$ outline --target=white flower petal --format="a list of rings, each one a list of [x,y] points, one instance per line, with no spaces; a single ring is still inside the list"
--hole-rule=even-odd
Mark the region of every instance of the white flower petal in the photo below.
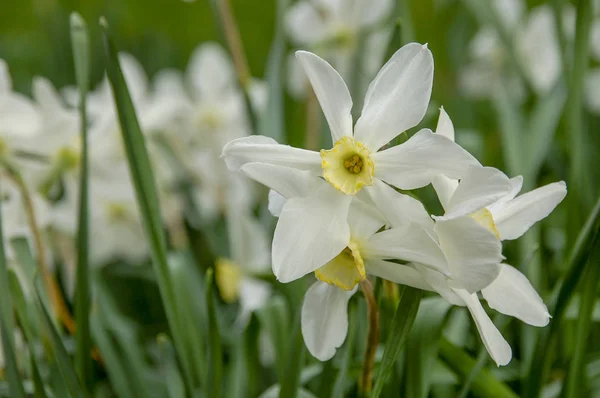
[[[481,337],[487,350],[492,358],[499,366],[503,366],[509,363],[512,357],[512,351],[510,346],[493,323],[483,308],[476,294],[469,294],[466,290],[455,289],[455,293],[464,300],[472,316]]]
[[[416,269],[422,276],[428,285],[452,305],[460,306],[464,306],[466,305],[463,300],[459,297],[449,285],[447,278],[445,275],[426,266],[418,263],[411,263],[410,265]]]
[[[437,243],[423,228],[416,224],[410,224],[403,227],[391,229],[377,233],[367,241],[362,243],[362,251],[364,256],[370,258],[391,259],[395,259],[418,262],[438,270],[443,273],[448,273],[448,265],[445,257],[440,247]]]
[[[0,58],[0,94],[6,94],[12,91],[12,80],[9,72],[7,62]]]
[[[235,82],[235,75],[232,64],[223,48],[215,43],[206,43],[197,47],[193,52],[188,63],[187,73],[187,77],[193,89],[196,91],[198,99],[203,100],[210,99],[221,96],[223,92],[233,89]]]
[[[342,78],[339,74],[331,65],[321,58],[312,53],[304,51],[297,51],[296,56],[303,68],[309,80],[326,118],[330,129],[333,142],[334,143],[343,137],[352,135],[352,118],[351,114],[352,102],[348,89]]]
[[[522,0],[494,0],[491,4],[503,24],[505,24],[506,29],[510,31],[515,25],[519,23],[526,9],[526,3]]]
[[[344,195],[326,183],[310,196],[291,198],[285,204],[279,218],[274,234],[272,251],[273,271],[278,280],[284,283],[290,282],[318,269],[336,256],[348,245],[350,238],[350,232],[347,219],[351,196]]]
[[[377,209],[363,201],[355,197],[351,203],[348,217],[348,221],[350,228],[352,237],[359,240],[364,240],[369,238],[375,234],[378,230],[386,224],[385,218]]]
[[[302,307],[301,318],[301,328],[304,341],[310,353],[316,358],[322,361],[326,361],[332,358],[337,350],[343,343],[346,337],[348,329],[348,321],[347,306],[349,300],[356,290],[348,292],[335,286],[329,285],[318,280],[307,290]]]
[[[453,141],[455,141],[455,132],[453,124],[450,118],[446,112],[443,107],[441,107],[438,122],[436,129],[436,134],[440,134]]]
[[[245,209],[230,208],[227,215],[227,228],[230,245],[230,252],[234,263],[253,273],[267,273],[270,269],[270,243],[265,230],[259,222]]]
[[[10,95],[0,96],[0,130],[3,134],[10,135],[21,138],[34,135],[41,126],[41,118],[38,110],[27,97],[16,93],[11,93]]]
[[[303,170],[309,170],[321,175],[321,161],[320,154],[317,152],[300,149],[286,145],[278,144],[274,139],[263,136],[249,136],[236,139],[225,145],[221,156],[224,158],[229,169],[234,171],[240,169],[244,164],[255,162],[264,163],[295,168]]]
[[[435,176],[442,174],[455,179],[461,179],[469,166],[478,166],[479,162],[464,149],[444,136],[432,133],[430,129],[422,129],[403,144],[373,154],[372,158],[375,164],[375,176],[399,188],[408,190],[422,187],[430,183]]]
[[[268,195],[268,209],[271,214],[276,217],[279,217],[284,206],[287,201],[287,199],[276,191],[270,188]]]
[[[499,170],[491,167],[483,167],[473,166],[468,168],[463,178],[455,191],[448,204],[446,212],[443,217],[436,217],[437,220],[447,220],[467,215],[477,211],[509,195],[513,189],[510,179],[503,173]]]
[[[422,119],[425,114],[430,99],[433,80],[433,57],[427,46],[416,43],[409,43],[398,50],[382,68],[369,86],[366,95],[362,113],[356,124],[355,131],[355,138],[374,151],[380,148],[402,132],[417,125]]]
[[[413,287],[424,290],[433,290],[431,286],[427,283],[422,274],[412,267],[406,265],[375,259],[368,259],[365,264],[365,269],[367,273],[392,282]]]
[[[285,198],[300,197],[307,196],[313,192],[319,187],[326,184],[328,184],[308,171],[294,168],[262,163],[246,163],[240,170],[252,179],[274,190]]]
[[[365,189],[371,199],[375,205],[387,219],[393,227],[400,227],[405,226],[411,222],[419,225],[429,232],[432,232],[434,223],[421,202],[411,196],[400,193],[382,181],[376,179],[373,185]]]
[[[508,201],[502,206],[498,206],[490,210],[497,228],[502,240],[509,240],[516,239],[522,235],[534,224],[549,215],[559,203],[563,200],[567,193],[566,184],[562,181],[560,182],[552,183],[519,196],[512,200]]]
[[[134,104],[136,104],[148,93],[148,79],[143,67],[137,59],[133,55],[122,52],[118,56],[120,65],[129,91]]]
[[[450,200],[457,188],[459,184],[459,180],[449,178],[444,175],[437,175],[432,180],[432,185],[435,191],[442,206],[446,212],[449,210],[449,206]]]
[[[440,246],[448,261],[450,273],[450,283],[452,287],[464,289],[472,293],[477,292],[489,285],[499,274],[499,265],[504,258],[501,253],[502,248],[501,243],[493,233],[470,217],[461,217],[451,220],[437,222],[434,228],[438,236]]]
[[[261,280],[244,277],[240,282],[239,290],[240,312],[238,316],[237,323],[244,326],[248,323],[250,316],[252,312],[261,308],[266,304],[271,294],[271,285]]]
[[[529,281],[523,274],[513,267],[507,264],[503,264],[499,275],[490,285],[482,290],[483,297],[486,299],[490,307],[506,315],[515,317],[530,325],[541,327],[546,326],[550,320],[550,315],[546,306],[541,298]]]
[[[303,45],[312,44],[321,40],[324,38],[326,30],[322,17],[312,4],[307,1],[301,1],[293,4],[286,13],[284,21],[287,32],[293,42]]]

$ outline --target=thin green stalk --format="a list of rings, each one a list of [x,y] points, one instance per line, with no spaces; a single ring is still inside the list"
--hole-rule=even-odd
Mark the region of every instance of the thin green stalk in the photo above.
[[[288,347],[288,358],[286,368],[280,380],[280,385],[279,398],[291,398],[300,397],[299,393],[301,382],[301,376],[302,366],[306,350],[304,344],[301,331],[301,318],[300,311],[297,311],[294,327]]]
[[[600,245],[596,245],[593,253],[589,258],[582,289],[581,298],[581,304],[579,312],[579,317],[577,321],[575,346],[575,350],[571,362],[566,383],[563,386],[563,395],[567,398],[576,398],[586,395],[584,392],[586,376],[584,372],[585,364],[585,359],[589,342],[588,338],[590,331],[594,306],[599,288],[600,268]]]
[[[573,65],[569,82],[569,93],[566,108],[566,116],[567,130],[570,134],[569,139],[570,163],[569,184],[571,207],[570,218],[572,227],[579,228],[582,212],[589,208],[590,203],[588,186],[586,187],[586,171],[588,164],[586,147],[588,140],[583,123],[583,105],[584,83],[589,60],[588,56],[589,42],[593,13],[591,0],[578,0]]]
[[[375,355],[377,350],[379,339],[379,313],[378,304],[373,291],[373,287],[371,283],[368,279],[366,279],[360,283],[360,287],[364,295],[367,305],[368,331],[366,348],[364,356],[363,366],[361,376],[359,380],[359,395],[365,397],[369,395],[372,389],[372,376],[375,359]]]
[[[89,248],[89,221],[88,212],[89,208],[88,163],[88,148],[86,102],[87,93],[89,85],[89,42],[86,23],[78,13],[71,13],[71,36],[76,77],[79,91],[79,107],[81,148],[79,184],[80,182],[77,248],[76,295],[75,307],[76,325],[76,343],[75,364],[77,372],[84,386],[91,387],[93,376],[92,372],[90,318],[89,320],[90,306]]]
[[[24,398],[25,394],[17,366],[15,350],[14,336],[15,326],[13,316],[13,307],[9,288],[7,266],[4,247],[3,229],[1,216],[2,212],[0,207],[0,329],[2,345],[5,360],[6,372],[6,378],[9,384],[10,395],[19,398]]]
[[[526,387],[523,396],[529,398],[538,397],[544,381],[552,362],[552,355],[556,347],[558,333],[561,329],[561,323],[569,303],[580,280],[586,263],[593,247],[600,243],[600,197],[597,202],[580,232],[567,261],[567,272],[556,299],[549,307],[553,317],[549,328],[543,330],[537,344],[528,374]]]
[[[461,379],[466,379],[471,374],[472,370],[476,365],[476,360],[471,357],[460,348],[454,345],[444,337],[440,341],[439,353],[442,359]],[[472,390],[477,396],[503,398],[518,398],[517,394],[505,384],[497,380],[488,369],[482,369],[474,378],[472,386]]]
[[[108,24],[105,19],[101,19],[101,25],[104,31],[104,39],[106,54],[108,76],[111,83],[121,127],[121,132],[132,181],[135,189],[137,202],[148,241],[160,291],[170,329],[183,371],[185,381],[190,393],[195,390],[195,386],[200,377],[195,371],[194,361],[191,355],[193,351],[184,337],[182,323],[188,314],[180,314],[177,306],[173,281],[167,261],[167,249],[156,185],[152,168],[145,144],[145,138],[141,130],[129,92],[120,66],[118,61],[117,52],[109,33]]]
[[[209,369],[208,386],[208,396],[213,397],[219,397],[221,394],[221,382],[223,374],[223,366],[221,340],[215,307],[213,292],[214,283],[213,282],[213,269],[209,269],[206,273],[205,281],[206,285],[206,298],[208,318],[209,328],[209,361],[210,365]]]

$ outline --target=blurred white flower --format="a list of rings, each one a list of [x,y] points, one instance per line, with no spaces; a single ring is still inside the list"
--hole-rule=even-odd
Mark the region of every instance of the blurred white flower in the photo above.
[[[433,74],[433,60],[430,51],[423,45],[411,43],[397,51],[374,79],[367,93],[362,113],[353,130],[351,113],[352,101],[345,83],[336,71],[325,61],[312,53],[298,52],[298,57],[309,77],[329,125],[334,145],[331,150],[323,150],[319,153],[279,144],[271,138],[260,136],[241,138],[228,143],[223,150],[223,156],[230,170],[239,170],[289,199],[282,209],[273,240],[273,271],[280,281],[289,282],[315,270],[332,259],[347,246],[350,238],[347,216],[352,197],[364,188],[370,194],[375,184],[384,181],[403,189],[414,189],[429,184],[434,176],[442,174],[459,179],[467,168],[478,163],[472,156],[451,141],[426,129],[420,131],[403,144],[377,152],[382,147],[400,133],[416,125],[424,115],[430,98]],[[297,186],[312,187],[309,191],[301,192],[291,186],[292,179]],[[294,272],[283,272],[289,268]]]
[[[359,68],[359,75],[368,80],[372,79],[382,61],[391,29],[383,25],[393,7],[393,2],[389,0],[377,0],[373,1],[363,0],[302,0],[293,4],[286,14],[285,23],[287,32],[292,42],[300,48],[309,50],[317,54],[334,66],[343,78],[349,79],[352,70]],[[296,59],[291,57],[288,63],[288,74],[289,86],[291,94],[298,98],[303,97],[308,87],[308,82]],[[359,40],[366,41],[362,47],[365,54],[359,58],[359,66],[353,60],[353,56],[359,46]]]

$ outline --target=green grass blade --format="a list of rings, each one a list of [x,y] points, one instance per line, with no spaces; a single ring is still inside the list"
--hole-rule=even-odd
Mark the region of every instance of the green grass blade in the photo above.
[[[209,363],[208,396],[213,397],[219,397],[221,394],[221,389],[223,370],[221,338],[219,332],[219,328],[213,294],[213,270],[209,269],[206,274],[206,298],[208,318],[209,328]]]
[[[14,334],[15,328],[13,316],[13,306],[9,288],[7,264],[5,255],[3,231],[1,213],[2,213],[0,205],[0,329],[3,351],[5,359],[6,377],[9,383],[10,395],[16,397],[25,397],[25,394],[17,366],[14,339]]]
[[[462,379],[466,379],[476,365],[476,360],[471,357],[460,348],[449,342],[446,338],[442,338],[440,342],[439,349],[440,355],[443,361]],[[488,369],[482,369],[473,380],[472,389],[475,395],[483,397],[510,398],[517,398],[518,396],[505,384],[496,379]]]
[[[345,395],[346,380],[349,378],[348,373],[352,359],[353,349],[355,340],[356,328],[355,326],[357,321],[356,316],[357,315],[356,306],[352,306],[350,310],[348,334],[344,343],[345,351],[340,368],[333,387],[331,398],[343,398]]]
[[[290,1],[288,0],[277,0],[277,13],[275,34],[268,57],[265,75],[268,85],[268,93],[267,106],[265,111],[259,118],[258,134],[271,137],[281,143],[284,139],[284,132],[285,128],[284,121],[284,70],[286,51],[285,31],[284,20]]]
[[[524,172],[524,180],[532,182],[535,181],[537,175],[554,141],[554,136],[564,107],[566,102],[567,93],[564,85],[561,81],[547,97],[540,100],[534,109],[529,121],[529,127],[530,141],[528,146],[529,152],[527,166]]]
[[[50,344],[53,355],[53,359],[56,363],[72,397],[79,398],[85,398],[87,395],[79,379],[71,362],[67,351],[63,344],[58,332],[55,327],[41,299],[39,289],[36,287],[36,306],[39,312],[41,321],[50,338]]]
[[[408,338],[417,314],[422,294],[421,290],[410,287],[404,287],[395,313],[389,337],[386,343],[384,352],[380,368],[371,396],[373,398],[379,397],[384,386],[391,373],[398,355]]]
[[[406,396],[416,398],[429,396],[429,386],[432,372],[431,371],[434,362],[437,357],[438,345],[442,332],[442,327],[446,318],[446,315],[451,307],[447,301],[438,297],[428,298],[422,300],[410,335],[406,345],[406,374],[405,381]]]
[[[183,371],[187,386],[190,390],[194,390],[195,381],[193,367],[193,359],[189,356],[193,351],[189,349],[181,332],[178,310],[176,304],[172,280],[167,261],[167,251],[155,180],[145,142],[135,111],[117,56],[117,51],[109,34],[108,25],[103,18],[101,25],[103,26],[107,65],[107,71],[117,108],[125,150],[140,212],[147,237],[157,278],[160,291],[173,339]]]
[[[568,373],[567,381],[563,387],[563,395],[567,398],[575,398],[587,395],[584,392],[586,376],[584,372],[586,357],[588,353],[587,349],[590,343],[589,336],[591,325],[594,306],[599,288],[600,268],[600,245],[596,245],[588,261],[583,282],[583,286],[580,310],[576,330],[575,349]]]
[[[45,387],[40,374],[33,352],[30,352],[30,363],[32,376],[33,380],[34,390],[34,398],[47,398],[47,393],[46,395]]]
[[[289,324],[288,309],[285,301],[281,296],[276,296],[270,300],[270,302],[256,312],[257,317],[261,325],[267,332],[274,343],[276,371],[279,379],[281,379],[281,373],[285,367],[285,354],[288,341]]]
[[[295,398],[300,395],[299,392],[301,381],[301,371],[304,360],[306,350],[304,344],[301,331],[301,320],[300,311],[297,311],[296,318],[294,324],[294,328],[289,341],[287,363],[285,370],[279,384],[281,387],[279,393],[279,398]]]
[[[92,346],[89,317],[90,311],[89,245],[89,219],[88,215],[89,209],[88,159],[87,119],[86,112],[86,98],[89,85],[89,41],[86,23],[78,13],[71,13],[71,37],[76,77],[79,93],[79,106],[81,146],[79,186],[79,205],[77,247],[76,296],[75,295],[76,345],[75,364],[77,372],[84,385],[90,387],[93,381],[91,351]]]
[[[536,346],[534,357],[528,374],[526,387],[523,396],[532,398],[539,396],[546,375],[552,362],[552,354],[555,348],[557,335],[561,328],[562,321],[569,303],[580,280],[586,263],[594,246],[600,243],[600,197],[580,232],[567,261],[567,273],[555,301],[550,307],[550,312],[553,317],[550,323],[550,328],[544,331]]]

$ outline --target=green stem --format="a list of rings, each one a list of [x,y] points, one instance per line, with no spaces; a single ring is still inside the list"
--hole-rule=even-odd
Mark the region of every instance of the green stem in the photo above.
[[[377,301],[374,295],[372,284],[367,278],[360,283],[360,287],[364,295],[367,304],[368,324],[369,325],[367,337],[367,341],[361,376],[359,382],[359,396],[367,397],[371,393],[372,387],[372,376],[375,359],[375,355],[377,350],[379,338],[379,314]]]

